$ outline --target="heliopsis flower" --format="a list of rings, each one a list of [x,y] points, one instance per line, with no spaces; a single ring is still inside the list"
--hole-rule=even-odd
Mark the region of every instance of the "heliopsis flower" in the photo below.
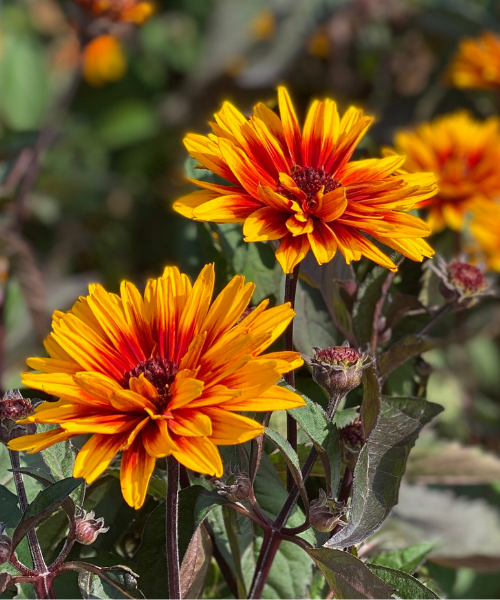
[[[255,287],[241,276],[234,277],[212,304],[214,268],[208,264],[193,284],[175,268],[167,267],[161,278],[149,280],[143,297],[131,283],[122,282],[120,296],[106,292],[100,285],[91,285],[88,297],[81,297],[67,314],[56,311],[53,318],[53,331],[44,342],[50,358],[30,358],[27,364],[42,373],[24,373],[22,383],[60,398],[56,403],[45,402],[23,421],[56,424],[58,428],[13,440],[10,447],[16,450],[40,451],[58,442],[84,434],[92,434],[75,459],[74,475],[91,483],[104,472],[115,455],[122,450],[120,485],[127,503],[136,508],[142,507],[156,458],[172,455],[187,468],[209,475],[222,476],[223,466],[217,446],[243,443],[264,432],[261,424],[237,412],[285,409],[304,405],[299,395],[275,385],[283,374],[301,365],[302,360],[296,352],[276,352],[262,355],[263,351],[282,334],[295,314],[288,303],[268,309],[265,300],[247,315],[243,315]]]
[[[120,42],[115,36],[105,34],[97,37],[90,41],[83,49],[82,62],[82,68],[85,79],[91,85],[96,86],[101,86],[109,82],[117,81],[123,77],[127,69],[127,65],[123,48]]]
[[[486,30],[478,39],[472,38],[466,38],[461,41],[458,50],[449,67],[445,76],[448,82],[455,87],[465,88],[499,90],[500,86],[500,38],[492,32]]]
[[[133,22],[139,25],[145,22],[155,11],[154,2],[138,0],[78,0],[76,1],[95,16],[108,18],[114,21],[125,22]]]
[[[472,254],[487,265],[492,270],[500,271],[500,205],[492,203],[484,203],[474,211],[474,217],[471,223],[471,231],[474,241],[471,245]]]
[[[231,104],[225,103],[211,124],[213,132],[208,137],[190,133],[184,140],[189,152],[202,166],[227,180],[228,186],[202,181],[193,181],[202,189],[178,200],[173,206],[180,214],[199,221],[242,223],[246,242],[281,240],[275,256],[285,272],[290,274],[311,249],[319,264],[329,262],[339,248],[348,263],[364,256],[395,271],[395,265],[365,234],[415,260],[432,255],[433,251],[423,239],[431,232],[422,220],[406,213],[436,192],[435,176],[430,173],[407,174],[400,171],[405,157],[393,156],[387,158],[350,161],[356,146],[373,120],[352,106],[340,120],[334,100],[315,101],[310,108],[302,133],[286,88],[280,87],[278,91],[280,117],[263,104],[257,104],[251,118],[247,119]]]
[[[499,118],[493,117],[483,122],[474,119],[464,110],[452,114],[438,117],[431,122],[422,124],[414,130],[402,131],[395,136],[395,151],[406,155],[405,170],[416,173],[422,170],[433,171],[438,177],[439,193],[422,205],[428,210],[428,222],[434,233],[446,227],[456,230],[462,229],[464,213],[473,209],[478,202],[490,201],[500,194],[500,141]]]

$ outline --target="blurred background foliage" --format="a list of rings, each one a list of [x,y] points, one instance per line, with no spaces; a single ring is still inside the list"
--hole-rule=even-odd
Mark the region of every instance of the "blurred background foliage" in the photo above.
[[[463,106],[480,118],[500,113],[499,99],[495,93],[450,89],[443,84],[442,73],[463,36],[499,28],[500,4],[497,0],[162,0],[157,2],[157,14],[139,28],[117,25],[126,55],[127,71],[121,79],[96,88],[78,77],[79,46],[72,0],[0,0],[0,278],[2,282],[5,348],[1,361],[3,388],[18,386],[26,357],[42,352],[41,341],[48,332],[50,310],[68,309],[90,281],[99,281],[115,291],[124,277],[142,285],[148,276],[157,276],[166,264],[175,264],[193,276],[206,261],[217,260],[220,286],[236,271],[258,282],[256,301],[269,295],[279,299],[281,279],[268,246],[244,244],[231,227],[199,225],[172,212],[172,201],[192,189],[184,174],[196,175],[181,141],[187,131],[206,132],[208,121],[224,100],[234,101],[244,113],[261,99],[274,109],[277,83],[286,82],[302,115],[313,97],[333,96],[342,110],[354,103],[377,117],[357,156],[379,155],[380,148],[391,143],[396,129]],[[400,503],[373,542],[378,551],[436,539],[436,546],[421,571],[434,579],[449,598],[500,598],[500,462],[498,458],[500,422],[500,315],[498,304],[493,299],[467,316],[469,338],[430,352],[390,376],[387,393],[416,393],[415,369],[428,383],[428,398],[447,407],[432,430],[425,431],[411,457]],[[119,548],[126,557],[147,514],[135,515],[119,501],[118,488],[113,481],[96,488],[88,504],[116,526],[96,543],[103,555]],[[303,351],[340,341],[318,289],[312,287],[301,281],[296,344]],[[20,157],[37,161],[36,182],[24,195],[12,183]],[[414,293],[422,269],[408,263],[395,281],[405,293]],[[213,563],[205,595],[216,598],[227,592]],[[448,259],[453,255],[453,241],[446,231],[433,242]],[[454,317],[443,326],[448,333],[457,323]],[[362,275],[370,265],[362,262],[356,268]],[[312,387],[308,378],[299,378],[299,385]],[[312,585],[313,597],[323,597]],[[318,390],[306,390],[313,398]]]

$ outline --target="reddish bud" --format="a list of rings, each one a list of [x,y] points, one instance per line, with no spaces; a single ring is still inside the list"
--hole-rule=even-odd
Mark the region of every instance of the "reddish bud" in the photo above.
[[[218,493],[227,499],[232,502],[240,502],[246,500],[249,496],[251,491],[252,485],[250,478],[248,474],[240,471],[239,467],[235,467],[234,472],[231,469],[230,465],[228,465],[225,470],[226,472],[221,480],[216,480],[215,484],[218,489]]]
[[[4,534],[0,534],[0,565],[4,564],[8,562],[12,553],[12,539],[8,536]],[[4,530],[4,526],[2,524],[0,532]]]
[[[352,471],[355,468],[359,453],[365,442],[362,424],[357,417],[355,421],[344,427],[339,429],[339,433],[341,456],[342,462],[348,466]]]
[[[473,265],[455,260],[447,264],[442,258],[438,257],[437,264],[429,263],[430,268],[437,274],[440,279],[440,292],[447,301],[454,302],[465,307],[473,305],[477,297],[491,294],[490,283],[484,276],[481,270]]]
[[[29,434],[36,434],[36,424],[32,423],[28,424],[17,424],[18,420],[23,419],[33,412],[31,400],[23,397],[19,390],[8,390],[0,401],[0,442],[6,444],[12,439]]]
[[[104,519],[102,517],[97,519],[94,518],[94,511],[87,513],[82,510],[82,514],[77,516],[75,520],[76,522],[76,531],[75,533],[76,541],[87,546],[93,544],[99,534],[105,533],[110,529],[107,527],[103,527],[104,523]]]

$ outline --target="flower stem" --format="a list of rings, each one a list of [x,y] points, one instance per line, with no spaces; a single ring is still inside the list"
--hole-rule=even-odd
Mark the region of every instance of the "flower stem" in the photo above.
[[[27,535],[28,542],[33,562],[33,566],[35,571],[40,574],[43,574],[47,572],[47,568],[35,530],[31,529]],[[13,476],[19,502],[20,509],[24,513],[28,507],[28,501],[23,479],[23,475],[21,473],[14,471]],[[20,469],[20,464],[19,453],[9,449],[9,455],[12,467],[12,469]]]
[[[167,457],[167,486],[166,509],[166,537],[167,559],[169,590],[169,598],[172,599],[181,599],[179,567],[178,538],[178,498],[179,476],[179,462],[171,455]]]
[[[292,273],[286,275],[284,298],[284,302],[290,302],[292,310],[294,308],[297,285],[300,267],[300,262],[294,269]],[[293,449],[297,450],[297,423],[290,414],[287,413],[287,439]],[[293,319],[285,331],[283,337],[283,347],[285,351],[293,351]],[[284,379],[288,385],[295,387],[295,376],[293,371],[284,374]],[[289,492],[293,488],[294,482],[293,478],[289,469],[287,469],[287,488]]]

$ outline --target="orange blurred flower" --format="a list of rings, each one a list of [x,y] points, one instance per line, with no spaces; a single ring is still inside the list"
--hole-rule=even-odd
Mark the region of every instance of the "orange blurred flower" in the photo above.
[[[500,37],[490,31],[486,31],[478,38],[466,38],[461,41],[458,50],[445,75],[446,80],[453,86],[461,88],[468,88],[498,90],[500,86]]]
[[[264,432],[261,424],[236,412],[286,409],[303,405],[302,397],[276,385],[282,374],[301,365],[303,361],[297,352],[277,352],[261,355],[284,331],[295,314],[288,303],[267,310],[268,300],[264,301],[245,317],[245,310],[256,286],[236,275],[212,303],[215,276],[213,265],[206,265],[193,285],[177,268],[167,267],[162,277],[149,280],[143,298],[133,284],[122,282],[120,296],[106,292],[100,285],[90,286],[88,297],[81,297],[67,314],[56,310],[53,317],[53,331],[44,342],[50,358],[30,358],[27,365],[43,373],[24,373],[23,384],[61,398],[58,402],[44,402],[24,422],[59,424],[57,428],[41,433],[19,437],[11,442],[11,449],[35,452],[82,434],[92,434],[75,459],[74,475],[91,483],[104,472],[117,452],[122,450],[121,485],[124,497],[129,506],[142,507],[156,458],[172,455],[186,467],[205,474],[222,476],[223,468],[217,446],[243,443]]]
[[[412,131],[401,131],[395,137],[395,151],[406,155],[405,169],[411,172],[426,170],[434,172],[438,178],[439,193],[424,204],[428,212],[428,223],[434,233],[446,227],[456,230],[462,229],[464,213],[473,209],[477,201],[492,200],[500,195],[500,141],[499,118],[493,117],[483,122],[474,119],[464,110],[452,114],[438,117],[432,121],[421,125]]]
[[[101,86],[109,82],[117,81],[125,75],[127,68],[126,60],[123,48],[119,40],[115,37],[111,35],[102,35],[93,39],[83,48],[82,55],[82,66],[84,77],[89,84],[95,86]]]
[[[179,199],[174,205],[175,210],[187,217],[200,221],[244,223],[243,232],[247,242],[281,240],[275,256],[285,272],[289,274],[311,249],[320,264],[330,261],[339,248],[348,263],[364,256],[392,270],[397,267],[365,234],[415,260],[432,255],[433,251],[423,238],[431,232],[422,220],[405,213],[436,193],[435,176],[430,173],[408,174],[399,171],[405,159],[399,156],[350,162],[353,152],[372,121],[361,110],[351,107],[340,120],[334,100],[315,101],[310,108],[302,133],[287,91],[281,86],[278,91],[280,118],[262,103],[257,105],[251,118],[247,119],[231,104],[225,103],[212,124],[213,133],[208,136],[189,134],[184,141],[189,152],[202,166],[227,180],[230,186],[192,180],[202,189]]]
[[[471,232],[474,238],[470,250],[477,260],[485,262],[489,268],[500,272],[500,206],[495,203],[484,203],[476,208],[471,226]]]
[[[155,7],[153,2],[140,0],[77,0],[77,2],[94,15],[106,17],[114,21],[127,22],[133,22],[139,25],[145,22],[155,11]]]

